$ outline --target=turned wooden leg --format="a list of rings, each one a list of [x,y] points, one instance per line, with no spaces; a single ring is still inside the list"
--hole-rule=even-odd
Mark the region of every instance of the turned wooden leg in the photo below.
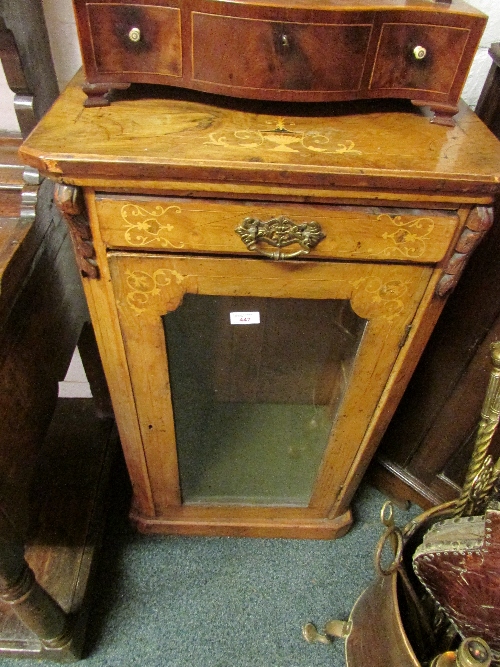
[[[24,559],[24,547],[12,525],[0,508],[0,603],[9,606],[19,619],[33,632],[38,636],[47,649],[64,649],[71,641],[71,629],[68,615],[62,609],[59,605],[37,582],[33,572]]]
[[[130,87],[130,83],[117,83],[119,82],[112,83],[108,82],[104,83],[91,83],[85,82],[82,86],[82,90],[88,96],[84,103],[84,107],[94,107],[107,106],[111,103],[107,95],[113,90],[126,90]]]

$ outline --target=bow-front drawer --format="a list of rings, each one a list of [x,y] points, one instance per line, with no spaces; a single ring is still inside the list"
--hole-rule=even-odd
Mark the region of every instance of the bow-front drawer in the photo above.
[[[94,65],[97,72],[105,75],[122,74],[129,75],[133,78],[155,74],[160,77],[180,78],[182,74],[181,17],[179,8],[166,6],[146,6],[129,3],[87,3],[88,25],[92,35],[93,55]]]
[[[250,202],[173,198],[137,197],[124,198],[105,195],[97,197],[96,204],[102,239],[109,248],[149,251],[243,255],[261,255],[277,259],[297,257],[378,260],[430,263],[439,262],[446,253],[458,224],[458,215],[453,211],[353,206],[304,205],[282,202],[269,204]]]
[[[312,0],[291,3],[287,0],[189,0],[73,0],[86,80],[84,90],[89,97],[85,106],[101,106],[111,103],[107,93],[115,87],[122,89],[133,83],[157,83],[242,98],[294,102],[319,102],[392,97],[406,98],[419,105],[430,105],[440,122],[451,124],[466,77],[488,17],[462,0],[435,2],[427,0],[336,0],[324,3]]]

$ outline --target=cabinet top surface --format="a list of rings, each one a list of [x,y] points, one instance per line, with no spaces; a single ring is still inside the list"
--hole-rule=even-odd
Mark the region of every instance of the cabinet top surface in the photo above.
[[[323,187],[387,188],[412,191],[494,194],[500,189],[500,143],[464,104],[453,128],[432,124],[422,112],[405,102],[373,102],[299,105],[249,102],[193,93],[164,87],[139,89],[135,99],[133,90],[107,107],[83,108],[84,95],[77,76],[21,147],[21,155],[25,161],[51,177],[77,185],[109,182],[109,187],[117,187],[120,182],[159,182],[174,179]]]
[[[232,4],[247,4],[294,8],[304,7],[330,11],[381,11],[394,9],[399,10],[417,10],[436,14],[441,13],[468,14],[485,16],[482,12],[463,0],[455,0],[438,2],[431,0],[302,0],[208,0],[209,4],[217,5]],[[73,0],[75,7],[91,4],[155,5],[160,6],[164,5],[170,7],[181,6],[181,0],[111,0]]]

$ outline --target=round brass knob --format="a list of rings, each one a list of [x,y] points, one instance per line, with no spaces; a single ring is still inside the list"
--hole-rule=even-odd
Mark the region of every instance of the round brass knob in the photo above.
[[[287,35],[286,34],[282,34],[281,39],[281,43],[283,48],[288,48],[290,45],[289,39]]]
[[[418,45],[413,50],[413,54],[416,60],[421,60],[425,58],[427,53],[427,51],[425,47]]]
[[[134,27],[129,31],[128,36],[131,41],[135,43],[139,42],[141,38],[141,32],[139,28],[135,27]]]

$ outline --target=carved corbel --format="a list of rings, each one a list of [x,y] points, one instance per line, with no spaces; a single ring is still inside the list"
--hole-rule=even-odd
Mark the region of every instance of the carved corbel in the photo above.
[[[459,238],[453,254],[450,258],[442,276],[436,288],[436,295],[440,297],[445,297],[454,289],[473,251],[493,224],[494,214],[493,208],[480,206],[473,209],[468,216],[465,226]]]
[[[99,271],[96,259],[95,253],[89,221],[86,215],[82,192],[80,188],[63,184],[56,184],[54,194],[54,200],[63,217],[68,225],[76,256],[76,260],[82,276],[89,278],[99,278]]]

